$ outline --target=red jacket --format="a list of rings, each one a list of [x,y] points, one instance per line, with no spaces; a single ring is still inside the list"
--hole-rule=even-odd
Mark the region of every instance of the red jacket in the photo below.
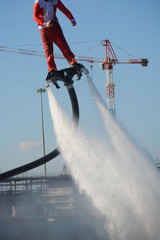
[[[35,0],[33,11],[33,18],[38,24],[38,28],[44,28],[46,26],[46,22],[47,22],[52,19],[54,20],[56,17],[56,12],[57,8],[67,16],[69,20],[75,19],[71,13],[63,4],[60,0],[53,0],[49,2],[45,2],[44,0]]]

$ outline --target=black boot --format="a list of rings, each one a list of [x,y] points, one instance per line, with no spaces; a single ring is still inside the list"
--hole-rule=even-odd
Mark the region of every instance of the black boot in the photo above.
[[[46,81],[49,80],[53,81],[51,82],[56,82],[56,81],[61,79],[62,77],[60,72],[54,69],[53,69],[49,72],[48,73],[46,79]]]

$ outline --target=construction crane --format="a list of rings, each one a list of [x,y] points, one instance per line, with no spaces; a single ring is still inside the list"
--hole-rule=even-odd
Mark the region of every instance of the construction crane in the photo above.
[[[106,77],[107,83],[106,81],[107,95],[107,105],[110,111],[115,115],[115,86],[113,78],[113,65],[118,64],[139,64],[142,66],[147,66],[148,64],[148,60],[146,59],[139,59],[141,60],[136,59],[128,60],[124,62],[119,62],[113,49],[111,44],[109,40],[105,40],[103,46],[105,46],[106,52],[106,59],[100,64],[102,70],[106,70]]]
[[[139,59],[141,60],[136,59],[128,60],[124,62],[119,62],[113,49],[109,40],[105,40],[102,45],[105,46],[106,52],[106,58],[105,60],[101,58],[88,57],[76,56],[77,61],[85,61],[91,63],[99,62],[102,70],[106,70],[106,75],[107,81],[106,85],[107,91],[107,104],[110,111],[114,114],[115,114],[115,93],[114,86],[115,88],[113,77],[113,65],[118,64],[139,64],[142,66],[147,66],[148,64],[148,60],[146,59]],[[0,45],[0,51],[21,54],[45,57],[45,54],[42,52],[30,50],[13,48],[10,48]],[[55,58],[62,59],[64,59],[64,56],[60,54],[54,54]]]

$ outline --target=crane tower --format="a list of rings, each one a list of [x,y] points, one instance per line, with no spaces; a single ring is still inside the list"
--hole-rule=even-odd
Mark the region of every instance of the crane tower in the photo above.
[[[107,105],[110,111],[115,115],[115,89],[114,91],[115,86],[113,78],[113,65],[116,64],[121,64],[130,63],[135,64],[139,63],[142,66],[147,66],[148,64],[148,60],[146,59],[142,59],[138,60],[136,59],[128,60],[124,62],[119,62],[113,49],[111,44],[109,40],[105,40],[103,46],[105,46],[106,52],[106,59],[100,64],[102,70],[106,70],[106,77],[107,99]]]
[[[105,61],[101,64],[103,70],[107,69],[106,70],[106,75],[107,83],[106,81],[107,95],[107,104],[110,111],[114,114],[115,114],[115,95],[114,86],[115,88],[113,77],[113,63],[119,62],[118,61],[113,49],[109,40],[105,40],[105,43],[103,45],[106,49],[106,57]]]

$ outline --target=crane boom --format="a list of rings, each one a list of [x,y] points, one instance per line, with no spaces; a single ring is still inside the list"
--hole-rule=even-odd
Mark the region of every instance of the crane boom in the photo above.
[[[30,55],[34,56],[38,56],[45,57],[45,54],[42,52],[37,51],[33,50],[20,49],[16,48],[10,48],[0,45],[0,51],[7,52],[15,53],[20,54]],[[105,60],[101,58],[88,57],[80,56],[76,56],[77,61],[84,61],[92,63],[97,62],[101,63],[102,62]],[[64,59],[64,56],[61,54],[54,54],[55,58],[62,59]]]
[[[111,68],[111,65],[122,64],[140,64],[142,66],[148,66],[148,59],[144,59],[140,58],[141,59],[132,59],[124,61],[118,61],[118,60],[116,61],[111,59],[109,60],[104,60],[101,64],[101,69],[104,70],[105,70],[108,64]]]

